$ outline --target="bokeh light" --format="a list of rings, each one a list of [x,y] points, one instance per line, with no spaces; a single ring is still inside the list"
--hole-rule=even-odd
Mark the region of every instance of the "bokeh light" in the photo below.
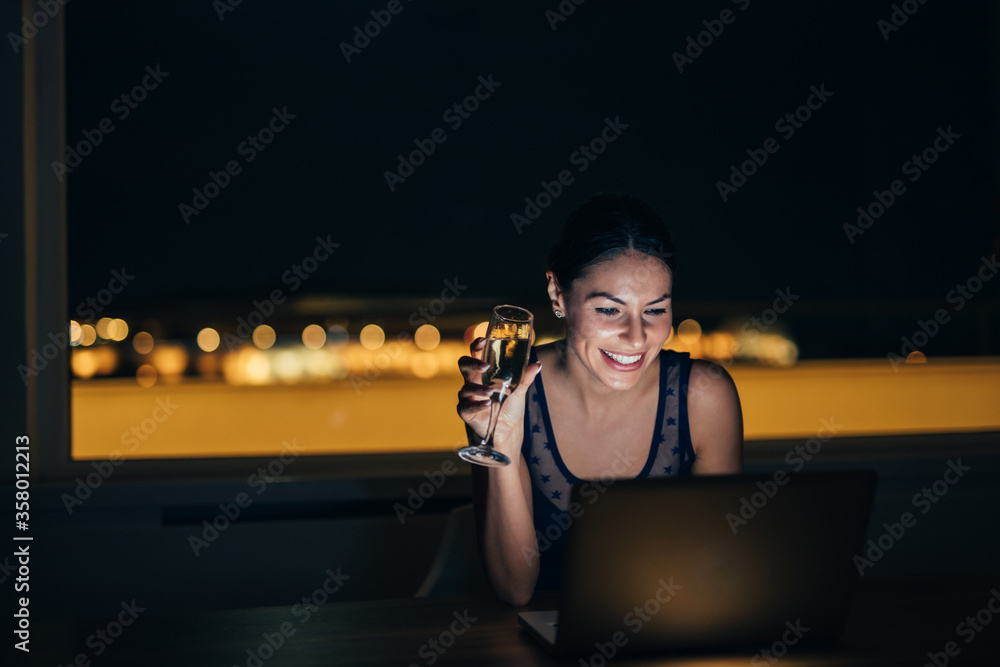
[[[427,352],[422,352],[414,355],[410,362],[410,371],[417,377],[423,379],[427,379],[432,377],[438,373],[440,365],[436,356]]]
[[[98,320],[95,327],[97,335],[101,338],[106,340],[111,338],[111,332],[109,331],[109,327],[112,323],[112,319],[108,317],[103,317]]]
[[[79,323],[71,319],[69,329],[70,346],[77,346],[81,344],[83,336],[83,331]]]
[[[473,335],[473,339],[481,337],[485,337],[489,325],[488,321],[483,321],[485,322],[481,322],[475,326]]]
[[[369,324],[362,329],[359,336],[360,342],[363,347],[369,350],[377,350],[384,344],[385,338],[385,334],[382,328],[374,324]]]
[[[80,349],[72,351],[71,360],[71,366],[74,374],[79,378],[86,379],[93,377],[98,370],[100,364],[95,350],[89,349]]]
[[[110,375],[114,373],[117,367],[119,358],[117,350],[111,346],[100,346],[92,349],[95,353],[98,364],[97,374],[102,375]]]
[[[127,337],[129,329],[127,324],[124,319],[117,318],[112,320],[108,327],[109,338],[117,342],[121,342]]]
[[[188,362],[188,355],[187,351],[183,346],[176,344],[160,344],[156,349],[151,358],[152,365],[155,367],[159,374],[166,376],[174,376],[181,375],[186,369]]]
[[[927,358],[924,352],[918,351],[913,351],[908,354],[906,358],[906,364],[923,364],[927,363]]]
[[[80,326],[82,331],[81,344],[84,346],[90,346],[97,340],[97,333],[94,327],[89,324],[84,324]]]
[[[154,340],[151,334],[142,330],[135,335],[132,342],[134,350],[138,353],[143,355],[148,354],[154,349]]]
[[[220,337],[217,331],[209,326],[200,330],[196,339],[198,347],[205,352],[212,352],[216,350],[220,343]]]
[[[303,365],[296,351],[289,349],[279,351],[274,357],[271,368],[275,376],[283,382],[290,383],[298,382],[303,374]]]
[[[347,330],[344,326],[338,324],[328,327],[327,332],[327,339],[328,343],[334,346],[337,346],[345,344],[349,341],[349,334]]]
[[[302,335],[303,345],[309,349],[314,350],[321,349],[326,342],[327,336],[326,332],[320,325],[312,324],[304,328]]]
[[[262,324],[254,329],[252,336],[253,343],[261,350],[266,350],[272,347],[276,340],[276,335],[274,330],[270,325]]]
[[[246,356],[245,367],[245,376],[247,381],[251,384],[265,384],[269,377],[271,368],[267,357],[262,353],[255,350],[250,350]]]
[[[136,370],[136,381],[141,387],[148,388],[156,384],[157,378],[157,372],[155,368],[148,364],[143,364]]]
[[[467,327],[463,334],[463,341],[466,346],[469,346],[475,338],[475,331],[477,325],[471,325]]]
[[[440,333],[436,327],[430,324],[424,324],[417,329],[414,335],[414,342],[419,349],[426,351],[432,351],[439,345],[441,338]]]
[[[694,344],[701,338],[702,332],[701,326],[696,320],[690,319],[686,319],[679,324],[677,328],[677,336],[681,342],[690,345]]]

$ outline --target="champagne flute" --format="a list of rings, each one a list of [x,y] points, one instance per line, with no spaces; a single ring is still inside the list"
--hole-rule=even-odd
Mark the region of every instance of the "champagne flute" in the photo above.
[[[509,305],[500,305],[494,308],[487,331],[486,353],[485,360],[490,366],[482,375],[483,385],[494,388],[494,392],[491,396],[489,425],[480,445],[470,445],[459,450],[458,454],[464,460],[474,464],[495,467],[510,465],[510,458],[493,448],[493,438],[501,405],[508,395],[517,387],[528,364],[533,330],[533,314],[523,308]]]

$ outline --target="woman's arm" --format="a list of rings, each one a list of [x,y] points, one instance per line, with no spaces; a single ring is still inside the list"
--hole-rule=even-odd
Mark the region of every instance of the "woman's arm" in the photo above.
[[[526,462],[522,456],[516,455],[509,466],[499,468],[472,466],[473,493],[480,550],[488,578],[500,599],[512,605],[526,605],[533,594],[539,571],[537,541],[534,530],[531,495],[531,482]]]
[[[740,401],[734,382],[726,370],[719,365],[701,360],[692,360],[687,397],[687,405],[692,443],[696,458],[692,470],[694,474],[715,474],[738,473],[743,472],[743,423]]]
[[[498,417],[493,446],[512,460],[511,465],[500,467],[472,466],[473,497],[479,545],[487,575],[499,598],[511,604],[524,605],[531,599],[538,576],[539,562],[532,510],[531,480],[526,463],[520,453],[523,435],[526,391],[542,367],[536,362],[527,368],[517,389],[504,401]],[[467,434],[470,445],[478,445],[488,422],[490,398],[480,381],[484,362],[471,356],[460,359],[459,366],[467,382],[459,393],[458,413],[467,424]],[[485,344],[484,339],[478,339],[470,346],[472,355],[480,355]]]

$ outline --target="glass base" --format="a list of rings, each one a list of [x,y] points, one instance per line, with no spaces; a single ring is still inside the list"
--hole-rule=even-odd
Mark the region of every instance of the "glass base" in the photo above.
[[[458,452],[459,457],[470,463],[490,467],[500,467],[509,465],[512,461],[505,455],[488,446],[482,445],[476,446],[468,446],[461,449]]]

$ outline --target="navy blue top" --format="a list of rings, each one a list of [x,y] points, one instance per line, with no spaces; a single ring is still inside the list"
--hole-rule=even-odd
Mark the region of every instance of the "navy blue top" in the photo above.
[[[572,474],[562,460],[554,437],[547,407],[543,382],[540,373],[528,389],[521,452],[527,462],[532,482],[533,515],[539,554],[525,553],[526,558],[540,557],[540,570],[536,590],[558,589],[565,538],[565,527],[571,525],[572,519],[569,515],[570,491],[572,485],[583,481]],[[686,399],[691,362],[689,354],[664,350],[659,353],[660,369],[658,406],[653,436],[646,462],[637,478],[690,474],[694,458],[688,422]],[[530,364],[538,360],[534,348],[531,352]],[[608,478],[615,475],[608,471]]]

